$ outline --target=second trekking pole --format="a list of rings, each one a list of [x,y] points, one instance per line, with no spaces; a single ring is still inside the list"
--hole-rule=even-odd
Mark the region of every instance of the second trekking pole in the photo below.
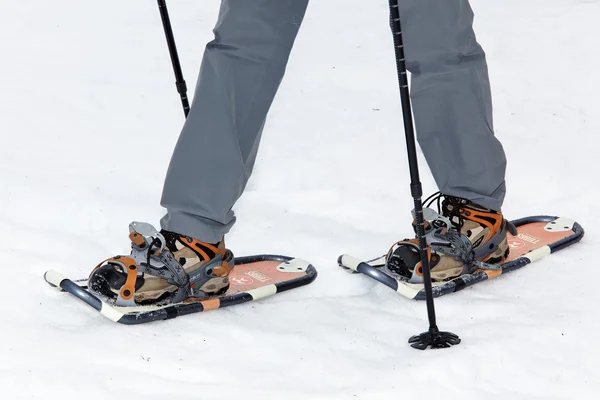
[[[390,23],[393,37],[402,108],[411,181],[411,193],[414,200],[417,234],[419,241],[419,249],[422,266],[427,309],[430,327],[428,331],[411,337],[409,341],[412,347],[422,350],[426,349],[430,346],[434,348],[440,348],[449,347],[460,343],[460,338],[452,333],[439,331],[436,321],[429,264],[428,247],[425,236],[424,220],[422,202],[422,187],[419,176],[417,155],[407,75],[399,9],[399,0],[389,0],[390,12]]]

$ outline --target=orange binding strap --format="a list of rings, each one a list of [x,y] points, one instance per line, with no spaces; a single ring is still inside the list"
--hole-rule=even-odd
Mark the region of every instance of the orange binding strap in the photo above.
[[[135,292],[135,285],[137,280],[137,276],[138,268],[136,262],[132,258],[128,257],[121,256],[118,260],[113,260],[122,265],[126,269],[127,273],[127,277],[126,281],[124,285],[121,289],[120,294],[123,299],[128,300],[132,298]]]
[[[135,285],[137,280],[137,276],[138,268],[136,262],[131,257],[125,256],[116,256],[107,259],[98,264],[92,271],[90,274],[90,277],[96,269],[103,265],[107,262],[115,263],[121,266],[127,274],[127,278],[125,284],[121,289],[120,294],[123,299],[128,300],[132,298],[135,292]]]
[[[145,240],[143,236],[136,232],[132,232],[129,236],[130,240],[135,244],[140,247],[144,245],[145,244]]]
[[[419,261],[416,265],[415,270],[417,275],[421,277],[423,276],[423,270],[422,261]],[[428,266],[429,264],[430,270],[431,268],[431,247],[427,245]],[[417,242],[418,244],[418,240],[417,238]]]
[[[188,247],[199,254],[203,257],[204,261],[208,261],[212,258],[203,250],[203,247],[211,251],[216,255],[221,254],[225,254],[226,250],[221,250],[209,243],[203,242],[196,239],[192,238],[181,237],[180,239],[182,243],[183,243]]]
[[[487,212],[476,210],[469,208],[468,212],[464,210],[460,213],[465,218],[471,220],[480,224],[490,229],[491,232],[490,237],[498,233],[502,226],[503,218],[497,214],[492,212]]]

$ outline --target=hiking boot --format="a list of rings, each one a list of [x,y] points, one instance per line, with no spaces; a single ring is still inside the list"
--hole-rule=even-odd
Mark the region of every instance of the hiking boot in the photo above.
[[[153,304],[161,305],[180,302],[190,298],[208,298],[225,293],[229,287],[229,277],[234,265],[233,255],[225,246],[224,239],[217,243],[207,243],[187,236],[164,230],[158,231],[150,224],[134,222],[130,225],[131,256],[116,256],[101,262],[90,274],[88,285],[90,290],[113,300],[117,306],[135,306]]]
[[[502,212],[482,207],[468,200],[443,194],[438,192],[423,203],[430,201],[427,207],[437,200],[438,213],[431,209],[424,209],[426,233],[431,279],[435,282],[450,280],[459,276],[472,273],[479,269],[499,269],[499,265],[505,261],[509,254],[509,247],[507,243],[507,231],[516,232],[516,228],[502,216]],[[417,239],[399,241],[391,248],[386,257],[386,270],[413,283],[423,283],[422,267]]]

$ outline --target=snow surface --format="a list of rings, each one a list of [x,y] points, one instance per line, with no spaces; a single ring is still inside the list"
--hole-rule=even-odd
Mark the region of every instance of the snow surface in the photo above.
[[[408,347],[407,338],[428,328],[424,303],[407,300],[365,277],[348,275],[336,266],[337,255],[347,252],[362,258],[381,255],[391,243],[410,234],[410,199],[406,157],[386,1],[330,0],[312,1],[285,77],[269,118],[255,173],[236,209],[239,221],[227,239],[235,254],[286,253],[308,259],[320,270],[314,284],[252,304],[130,328],[112,323],[81,302],[50,289],[41,278],[46,269],[56,269],[71,277],[84,277],[99,260],[128,251],[127,224],[134,219],[157,223],[163,212],[159,204],[164,175],[183,120],[156,2],[139,0],[90,2],[72,1],[2,0],[0,15],[0,225],[0,255],[3,261],[2,316],[0,335],[0,399],[7,399],[311,399],[599,399],[600,387],[595,249],[600,243],[594,227],[598,222],[598,89],[600,85],[597,26],[600,10],[597,0],[473,0],[478,38],[488,54],[495,108],[495,128],[508,153],[508,196],[503,210],[510,219],[537,214],[563,215],[578,220],[587,230],[582,243],[511,274],[436,301],[440,328],[458,333],[464,342],[451,349],[421,352]],[[205,42],[210,40],[220,1],[179,0],[168,3],[186,79],[193,89]],[[422,179],[427,194],[437,190],[421,157]]]

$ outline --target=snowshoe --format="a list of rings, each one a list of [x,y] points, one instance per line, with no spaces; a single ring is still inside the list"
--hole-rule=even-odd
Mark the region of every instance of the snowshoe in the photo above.
[[[86,279],[71,280],[52,270],[45,273],[44,278],[51,285],[69,293],[86,303],[114,322],[126,324],[137,324],[174,318],[179,316],[222,308],[259,299],[309,284],[316,279],[317,272],[311,264],[303,260],[283,255],[256,255],[234,258],[233,253],[226,248],[223,241],[216,244],[204,243],[192,238],[163,230],[158,231],[148,223],[132,222],[130,226],[131,252],[129,256],[115,256],[97,265]]]
[[[584,235],[584,229],[575,221],[567,218],[543,215],[527,217],[511,221],[505,220],[501,213],[482,208],[465,200],[438,194],[423,210],[432,284],[432,295],[436,297],[455,292],[486,280],[492,279],[530,264],[550,254],[579,242]],[[382,283],[408,298],[418,300],[426,300],[418,239],[407,239],[394,244],[386,254],[365,262],[345,253],[338,258],[339,266],[353,273],[362,273]],[[428,207],[437,199],[438,212]]]

